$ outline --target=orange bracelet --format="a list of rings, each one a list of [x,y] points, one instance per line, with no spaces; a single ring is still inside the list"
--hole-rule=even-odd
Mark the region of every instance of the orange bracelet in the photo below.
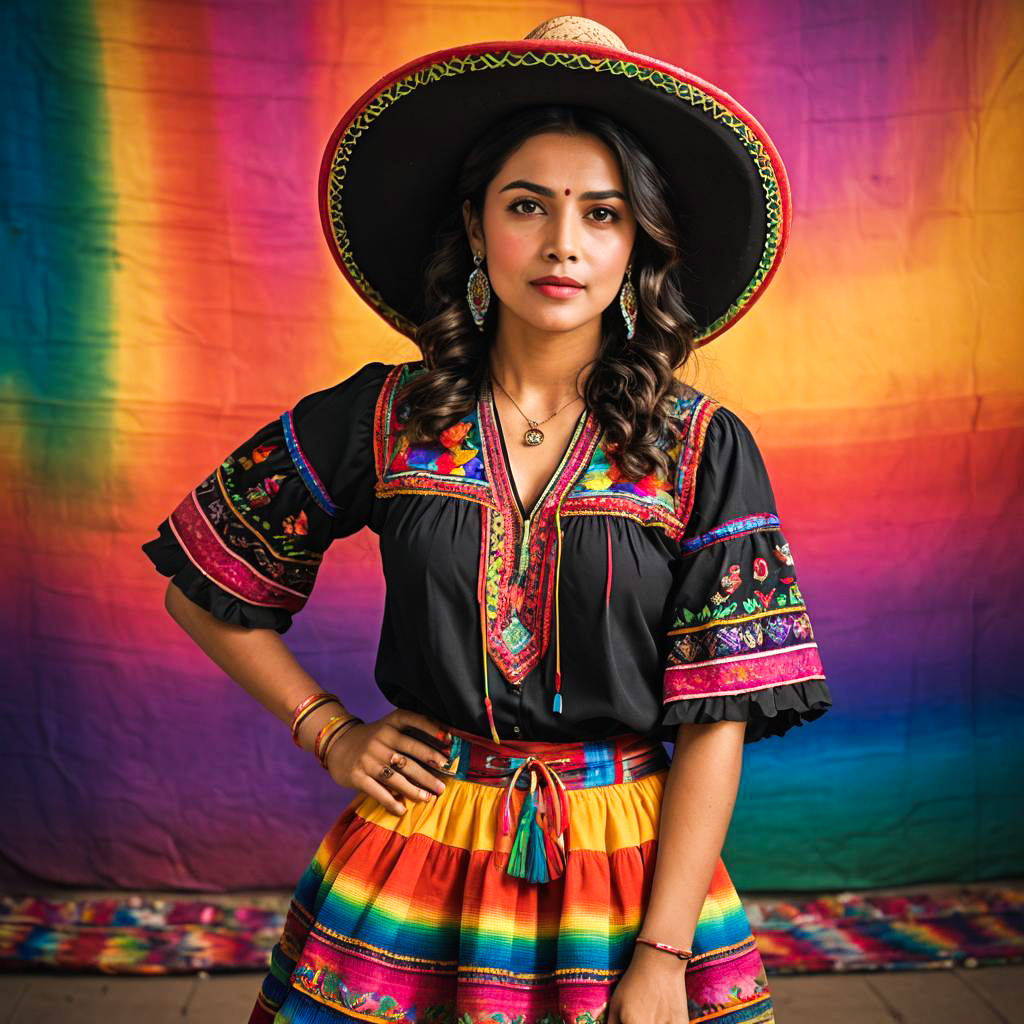
[[[358,718],[352,718],[336,728],[327,738],[321,746],[319,757],[320,762],[325,771],[328,770],[327,759],[329,751],[337,740],[357,724],[363,724],[363,720]]]
[[[340,700],[336,695],[320,690],[305,699],[297,705],[292,714],[291,725],[291,733],[293,741],[297,746],[301,746],[298,736],[299,729],[308,716],[320,707],[332,701],[342,704]]]
[[[362,721],[353,716],[341,716],[335,715],[330,717],[326,724],[319,731],[315,739],[313,749],[314,756],[323,763],[323,756],[325,752],[325,743],[340,729],[349,722]]]

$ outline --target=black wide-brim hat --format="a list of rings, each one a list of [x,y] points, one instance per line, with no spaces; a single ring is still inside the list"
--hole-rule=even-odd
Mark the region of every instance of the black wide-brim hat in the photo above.
[[[522,40],[475,43],[422,56],[385,75],[350,107],[333,132],[323,157],[319,185],[321,221],[335,259],[358,293],[391,325],[411,337],[421,319],[424,269],[442,218],[464,198],[453,195],[460,166],[477,139],[491,124],[523,108],[551,104],[586,107],[610,117],[638,138],[669,182],[683,255],[682,283],[686,305],[698,323],[695,344],[704,344],[730,327],[751,308],[777,270],[786,245],[792,216],[789,184],[783,161],[763,126],[727,92],[685,70],[630,50],[605,26],[576,16],[547,20]]]

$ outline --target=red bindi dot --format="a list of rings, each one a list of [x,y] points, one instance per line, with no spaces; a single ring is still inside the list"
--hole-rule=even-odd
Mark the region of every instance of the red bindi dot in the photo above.
[[[567,189],[566,187],[564,195],[569,196],[571,193],[571,191],[568,187]]]

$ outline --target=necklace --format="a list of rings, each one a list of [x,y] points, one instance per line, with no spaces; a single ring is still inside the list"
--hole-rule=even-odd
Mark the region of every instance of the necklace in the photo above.
[[[539,428],[541,424],[548,421],[581,396],[577,394],[553,413],[544,419],[537,421],[527,416],[504,387],[492,371],[491,375],[502,391],[510,400],[529,425],[527,429],[522,436],[522,442],[528,446],[538,446],[545,440],[545,435]]]

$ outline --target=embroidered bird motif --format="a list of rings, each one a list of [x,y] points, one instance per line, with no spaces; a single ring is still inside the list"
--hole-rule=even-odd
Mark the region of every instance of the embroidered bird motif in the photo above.
[[[721,579],[720,586],[727,596],[732,594],[738,588],[742,582],[739,564],[734,564],[729,567],[728,574]]]
[[[297,515],[288,515],[283,519],[282,526],[285,534],[300,536],[304,536],[308,535],[308,518],[305,510],[301,510]]]
[[[794,562],[789,543],[787,542],[780,546],[776,545],[774,549],[774,553],[777,560],[782,564],[793,566]]]
[[[273,451],[277,450],[278,445],[270,444],[263,444],[252,449],[250,457],[240,456],[239,461],[244,470],[251,470],[255,464],[265,461]]]
[[[265,478],[262,483],[262,487],[253,487],[248,490],[246,496],[249,503],[253,508],[263,507],[269,504],[272,498],[280,489],[280,482],[286,478],[280,474],[275,474],[274,476]]]

